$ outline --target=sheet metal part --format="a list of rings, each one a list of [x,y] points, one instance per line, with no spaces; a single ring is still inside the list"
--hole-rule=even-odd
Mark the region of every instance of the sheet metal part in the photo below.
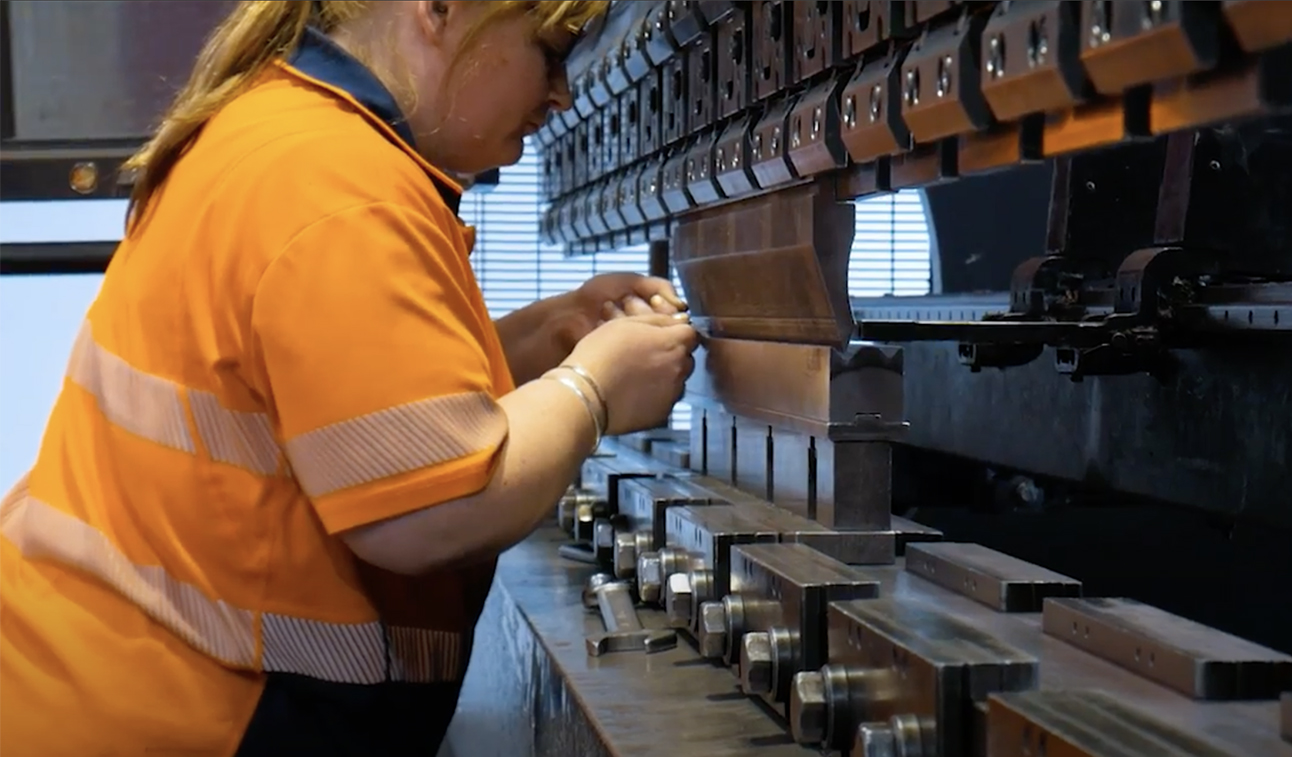
[[[822,437],[828,436],[832,426],[851,426],[859,417],[900,424],[904,412],[901,370],[896,365],[896,349],[857,344],[846,357],[826,346],[716,338],[708,338],[696,354],[697,369],[687,383],[687,399],[693,406],[712,407],[782,429]],[[899,425],[888,430],[895,434],[903,428]],[[757,370],[758,381],[747,380]]]
[[[1292,657],[1133,600],[1116,598],[1082,599],[1046,599],[1043,612],[1045,633],[1198,700],[1271,699],[1292,688]]]
[[[840,203],[826,187],[808,185],[723,207],[722,211],[697,215],[676,226],[672,249],[674,264],[685,289],[694,323],[710,337],[746,338],[843,346],[854,329],[847,299],[846,272],[855,223],[855,209],[848,203]],[[757,135],[752,136],[751,159],[755,167],[760,164],[760,150],[771,149],[772,132],[761,149]],[[743,280],[743,286],[735,291],[728,285],[731,280]]]
[[[733,548],[731,566],[731,594],[722,601],[702,605],[698,642],[702,652],[710,656],[720,649],[724,662],[734,667],[746,695],[760,697],[783,716],[788,718],[788,693],[794,675],[801,671],[819,669],[827,660],[826,608],[830,602],[878,597],[879,581],[871,575],[833,559],[803,544],[746,545]]]
[[[1242,757],[1242,753],[1217,747],[1168,723],[1145,715],[1129,703],[1124,702],[1105,692],[1089,691],[1031,691],[1026,692],[994,694],[989,699],[987,715],[987,757],[1015,757],[1028,754],[1071,755],[1075,757],[1137,757],[1144,755],[1167,757]]]
[[[863,755],[872,754],[881,744],[919,754],[931,752],[942,757],[957,757],[972,754],[974,704],[984,702],[990,693],[1034,689],[1038,676],[1038,660],[1028,654],[943,611],[927,605],[884,598],[833,603],[828,607],[829,664],[820,670],[796,674],[790,694],[790,724],[796,741]]]
[[[910,545],[906,552],[906,569],[943,587],[964,595],[1002,612],[1040,612],[1045,599],[1051,597],[1080,597],[1082,592],[1081,582],[977,544],[941,542]]]

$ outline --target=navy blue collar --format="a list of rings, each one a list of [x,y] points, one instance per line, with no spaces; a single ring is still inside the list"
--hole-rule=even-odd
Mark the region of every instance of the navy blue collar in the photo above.
[[[349,94],[356,101],[393,130],[409,149],[415,150],[415,137],[394,97],[369,69],[316,28],[308,27],[297,50],[288,59],[288,63],[307,76]],[[434,174],[428,174],[446,203],[455,215],[460,211],[461,194]]]

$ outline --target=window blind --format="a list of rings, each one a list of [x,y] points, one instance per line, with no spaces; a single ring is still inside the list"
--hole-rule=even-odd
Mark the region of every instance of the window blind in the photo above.
[[[856,201],[856,230],[849,263],[849,294],[855,297],[872,297],[888,295],[909,296],[929,294],[931,277],[930,256],[930,237],[922,196],[918,191],[909,190],[886,195],[875,196]]]
[[[487,192],[467,192],[460,211],[464,221],[476,227],[477,239],[471,261],[492,317],[498,318],[538,299],[571,290],[595,274],[614,271],[649,272],[649,252],[645,245],[589,257],[565,258],[560,249],[544,245],[539,234],[539,173],[541,165],[534,147],[528,143],[519,164],[502,170],[498,186]],[[856,233],[850,259],[849,288],[851,296],[907,296],[928,294],[930,286],[930,238],[921,195],[914,190],[857,201]],[[680,429],[690,428],[690,408],[683,403],[673,410],[672,425]],[[674,284],[681,292],[681,286],[674,272]]]
[[[463,198],[460,214],[465,222],[476,227],[476,243],[472,256],[472,264],[492,317],[499,318],[538,299],[570,291],[595,274],[614,271],[647,272],[649,268],[649,252],[644,246],[593,256],[566,258],[559,248],[542,243],[539,227],[541,200],[538,189],[541,164],[533,147],[528,143],[520,163],[500,171],[499,185],[487,192],[469,191]]]

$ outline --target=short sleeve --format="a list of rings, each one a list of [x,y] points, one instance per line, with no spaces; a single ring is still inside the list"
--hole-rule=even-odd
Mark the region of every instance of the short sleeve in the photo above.
[[[340,532],[476,493],[486,486],[508,429],[505,415],[493,399],[492,372],[483,339],[488,318],[479,315],[478,292],[462,252],[426,214],[389,203],[373,203],[336,213],[309,226],[270,264],[256,291],[252,328],[292,472],[330,533]]]

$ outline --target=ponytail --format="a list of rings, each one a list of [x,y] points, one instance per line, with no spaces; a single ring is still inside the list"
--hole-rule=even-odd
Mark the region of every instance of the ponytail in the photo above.
[[[331,33],[338,26],[360,16],[371,4],[371,0],[242,0],[218,27],[198,55],[192,75],[176,97],[152,138],[123,165],[123,171],[132,174],[134,179],[127,216],[127,232],[140,220],[161,184],[210,119],[245,90],[274,60],[290,53],[297,47],[312,20],[325,32]],[[575,33],[609,6],[606,0],[503,0],[484,4],[487,10],[479,26],[466,36],[471,39],[487,21],[512,12],[529,12],[536,16],[541,30],[562,29]]]
[[[259,0],[240,2],[215,31],[198,55],[194,70],[165,115],[157,131],[144,147],[124,164],[123,170],[135,174],[127,217],[127,230],[145,213],[148,204],[175,164],[211,118],[246,88],[274,59],[291,51],[298,45],[311,18],[313,3],[309,0]]]

